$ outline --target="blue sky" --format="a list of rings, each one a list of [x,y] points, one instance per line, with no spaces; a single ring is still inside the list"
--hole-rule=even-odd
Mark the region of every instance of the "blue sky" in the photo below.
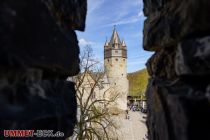
[[[128,52],[128,66],[127,68],[128,72],[133,72],[145,68],[145,64],[147,60],[151,55],[151,52],[147,52],[142,49],[142,42],[143,22],[145,18],[143,14],[143,4],[142,0],[88,0],[88,10],[86,24],[86,28],[85,32],[77,32],[80,47],[81,51],[86,45],[90,45],[93,49],[94,57],[103,63],[103,47],[107,37],[108,41],[111,37],[111,35],[113,30],[113,26],[116,25],[116,28],[121,39],[124,39],[126,43]]]

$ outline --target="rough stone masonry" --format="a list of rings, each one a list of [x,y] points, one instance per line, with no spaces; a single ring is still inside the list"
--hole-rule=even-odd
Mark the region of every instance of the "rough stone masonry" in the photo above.
[[[67,76],[71,76],[76,75],[79,71],[79,50],[77,38],[74,30],[79,30],[83,31],[85,27],[85,22],[87,6],[86,0],[5,0],[1,0],[0,3],[0,122],[1,138],[2,136],[2,130],[17,129],[49,130],[62,131],[65,135],[64,139],[72,134],[74,126],[76,122],[76,102],[74,84],[66,81]]]
[[[148,101],[148,117],[147,124],[149,132],[149,140],[205,140],[210,139],[210,88],[210,8],[210,1],[208,0],[144,0],[144,13],[147,18],[144,23],[144,39],[143,46],[145,50],[152,51],[154,52],[153,56],[147,61],[147,67],[150,77],[149,85],[146,92]]]

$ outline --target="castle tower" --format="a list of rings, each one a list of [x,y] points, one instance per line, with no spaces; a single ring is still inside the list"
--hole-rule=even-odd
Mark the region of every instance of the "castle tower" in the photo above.
[[[120,39],[117,31],[116,28],[114,28],[110,41],[106,40],[104,47],[104,65],[106,74],[110,84],[113,87],[115,87],[116,91],[120,93],[120,97],[117,102],[119,108],[124,110],[127,109],[127,100],[128,88],[127,69],[127,48],[124,40],[121,41]]]

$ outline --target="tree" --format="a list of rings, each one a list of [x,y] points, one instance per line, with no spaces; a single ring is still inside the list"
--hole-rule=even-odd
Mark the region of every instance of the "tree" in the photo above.
[[[80,140],[88,139],[92,140],[92,139],[96,140],[109,139],[116,137],[116,125],[112,119],[112,113],[110,109],[115,103],[116,99],[118,98],[118,94],[113,87],[108,86],[108,84],[103,82],[103,78],[105,74],[99,65],[100,63],[93,58],[92,48],[88,45],[84,50],[81,56],[81,72],[78,76],[74,77],[75,84],[77,93],[76,95],[78,104],[78,122],[75,128],[75,132],[73,138],[73,139]]]

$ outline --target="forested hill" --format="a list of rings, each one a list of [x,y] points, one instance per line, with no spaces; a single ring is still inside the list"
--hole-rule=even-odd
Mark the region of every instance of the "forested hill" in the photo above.
[[[129,86],[129,95],[132,96],[140,96],[141,93],[142,95],[145,91],[148,83],[148,77],[149,79],[148,73],[146,69],[144,69],[131,73],[128,74]]]

